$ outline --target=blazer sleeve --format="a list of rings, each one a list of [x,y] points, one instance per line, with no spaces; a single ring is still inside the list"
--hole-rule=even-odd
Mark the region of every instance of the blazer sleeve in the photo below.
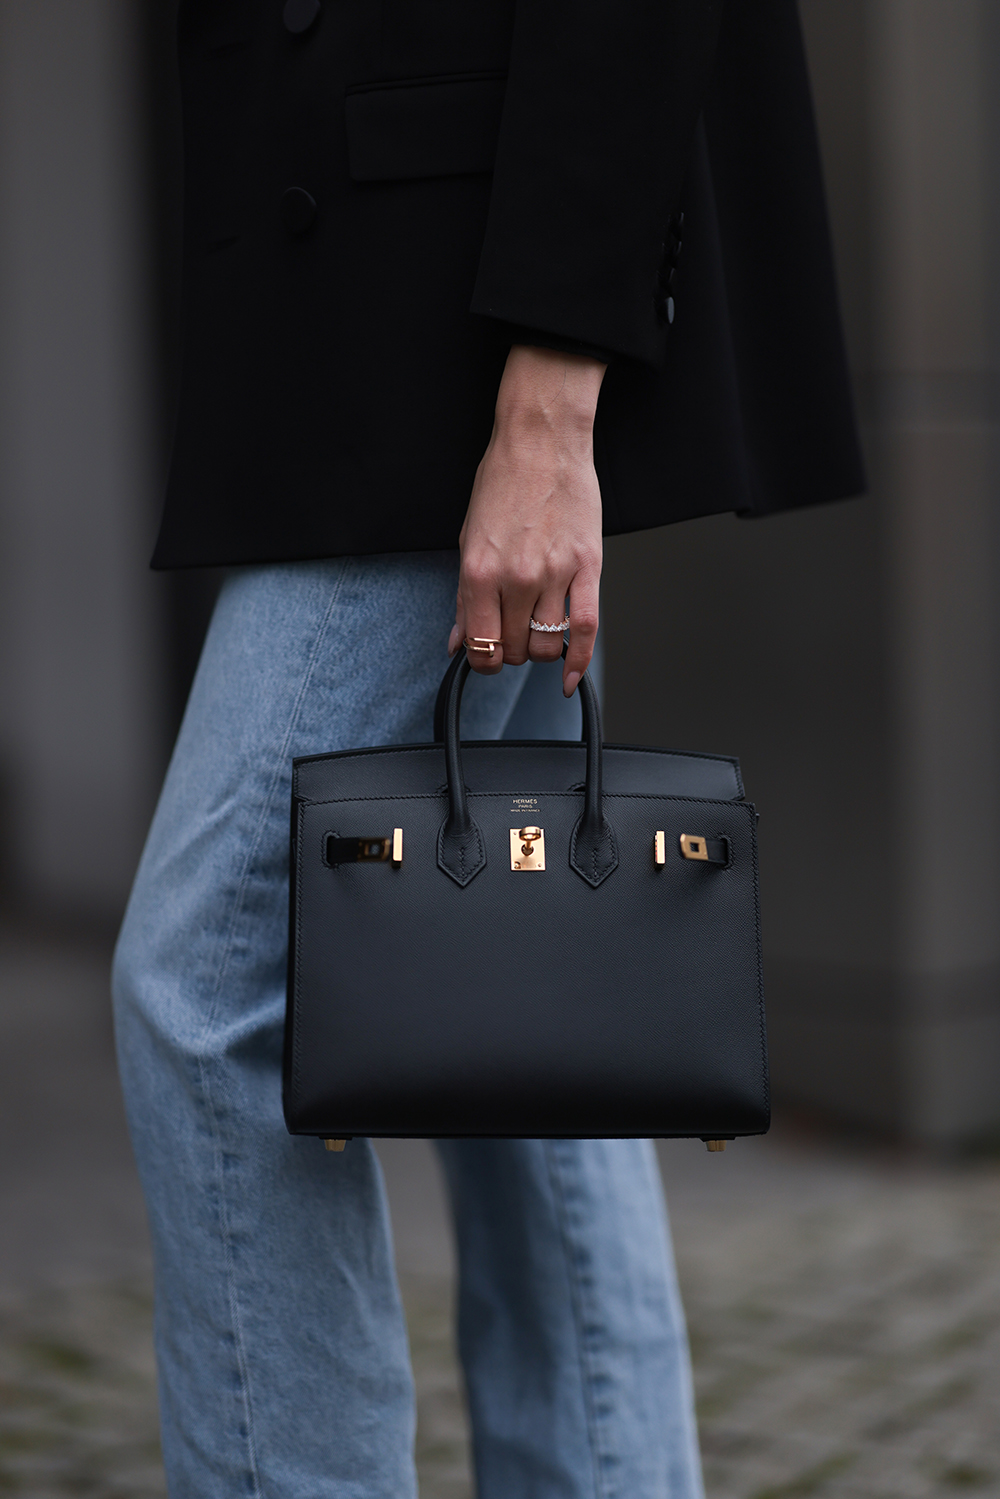
[[[657,286],[666,251],[668,220],[676,202],[711,73],[724,0],[516,0],[511,57],[487,226],[470,311],[588,347],[658,365],[663,354],[664,322]]]

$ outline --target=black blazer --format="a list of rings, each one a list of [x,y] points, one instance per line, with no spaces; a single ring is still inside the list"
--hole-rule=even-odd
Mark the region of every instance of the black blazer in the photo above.
[[[512,340],[599,353],[610,360],[595,424],[595,450],[609,534],[725,510],[761,513],[857,493],[864,483],[840,331],[813,117],[795,0],[285,0],[182,0],[180,38],[185,131],[183,366],[177,434],[155,567],[455,547],[477,464],[488,442],[500,373]]]

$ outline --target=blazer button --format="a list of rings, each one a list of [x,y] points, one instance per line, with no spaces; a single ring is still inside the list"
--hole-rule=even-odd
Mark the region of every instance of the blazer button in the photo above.
[[[319,0],[285,0],[283,11],[283,21],[286,28],[290,33],[298,35],[306,32],[316,21],[320,13],[321,5]]]
[[[316,217],[317,207],[315,200],[308,192],[299,187],[290,187],[282,196],[280,209],[282,221],[287,232],[294,236],[302,235],[310,229]]]
[[[675,313],[674,297],[658,292],[654,297],[654,304],[658,320],[662,324],[673,324]]]

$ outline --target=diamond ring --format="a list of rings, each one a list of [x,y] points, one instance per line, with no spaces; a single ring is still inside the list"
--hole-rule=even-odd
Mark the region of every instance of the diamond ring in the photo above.
[[[531,616],[530,623],[530,630],[543,633],[562,633],[569,629],[571,623],[567,614],[562,621],[556,624],[540,623]]]

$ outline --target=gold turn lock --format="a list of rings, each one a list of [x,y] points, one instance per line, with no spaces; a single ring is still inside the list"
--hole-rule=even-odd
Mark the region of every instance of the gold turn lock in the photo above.
[[[518,871],[543,871],[545,867],[545,854],[544,829],[534,826],[529,826],[510,830],[511,869]]]
[[[680,851],[684,859],[708,862],[708,852],[707,839],[701,835],[681,834],[679,838]],[[657,867],[663,867],[666,863],[666,840],[664,831],[660,830],[655,833],[654,842],[654,860]]]
[[[376,839],[358,839],[357,862],[377,862],[386,861],[389,857],[391,849],[391,841],[387,838],[380,838]]]

